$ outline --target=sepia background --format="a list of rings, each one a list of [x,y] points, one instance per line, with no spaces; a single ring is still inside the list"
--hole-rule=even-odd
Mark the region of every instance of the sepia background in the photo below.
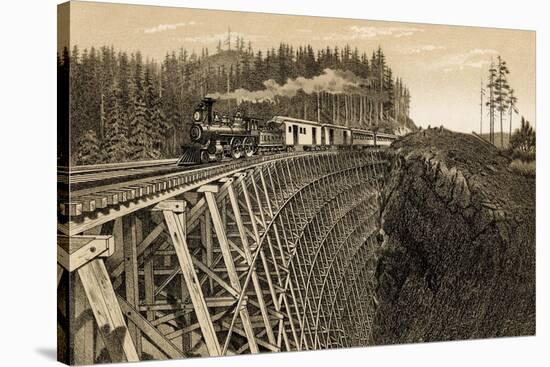
[[[219,11],[163,7],[151,7],[75,2],[71,9],[71,47],[76,44],[81,49],[106,45],[128,53],[140,51],[144,57],[162,61],[166,54],[182,49],[199,54],[203,48],[209,48],[212,55],[221,39],[224,50],[229,27],[233,38],[242,37],[256,50],[266,51],[278,47],[281,42],[297,48],[301,45],[310,45],[316,50],[335,46],[341,49],[347,45],[369,55],[380,46],[395,76],[402,78],[410,90],[411,98],[410,116],[419,127],[444,125],[451,130],[464,132],[479,131],[479,90],[481,81],[487,85],[487,68],[499,55],[506,61],[511,72],[509,79],[518,99],[518,110],[535,126],[535,32],[518,30],[373,21],[358,19],[343,19]],[[362,17],[369,18],[368,10]],[[516,118],[516,128],[520,121]]]

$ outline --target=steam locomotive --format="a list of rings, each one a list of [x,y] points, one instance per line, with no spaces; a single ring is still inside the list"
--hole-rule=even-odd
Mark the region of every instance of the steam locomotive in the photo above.
[[[194,111],[189,132],[191,143],[183,147],[183,153],[178,161],[178,165],[187,165],[220,161],[225,157],[236,159],[248,157],[261,153],[283,151],[320,150],[359,147],[376,147],[390,145],[397,137],[396,135],[346,127],[332,124],[322,124],[318,122],[283,116],[276,116],[267,121],[250,117],[237,113],[233,118],[221,117],[213,111],[214,99],[206,97],[198,105]]]

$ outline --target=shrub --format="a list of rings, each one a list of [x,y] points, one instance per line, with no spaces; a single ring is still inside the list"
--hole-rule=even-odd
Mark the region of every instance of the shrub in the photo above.
[[[513,150],[511,153],[511,158],[515,160],[520,160],[526,162],[528,162],[535,161],[536,155],[537,154],[533,151],[532,151]]]
[[[522,117],[521,123],[521,127],[514,132],[510,138],[510,146],[513,151],[532,152],[534,153],[536,148],[536,135],[534,130],[531,126],[529,122]]]
[[[510,168],[511,168],[513,172],[520,174],[527,177],[535,177],[536,173],[536,161],[532,160],[527,162],[519,159],[514,159],[510,164]]]

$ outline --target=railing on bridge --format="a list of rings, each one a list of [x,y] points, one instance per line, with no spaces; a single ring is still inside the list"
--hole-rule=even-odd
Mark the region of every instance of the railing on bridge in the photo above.
[[[173,186],[81,217],[69,218],[58,234],[58,290],[60,303],[67,305],[58,311],[60,344],[66,346],[65,358],[68,362],[86,364],[102,361],[127,361],[312,349],[365,345],[369,343],[373,311],[373,255],[376,245],[380,177],[386,163],[376,151],[342,151],[287,155],[259,160],[242,167],[220,168],[188,182],[173,174]],[[67,327],[72,327],[70,339]]]

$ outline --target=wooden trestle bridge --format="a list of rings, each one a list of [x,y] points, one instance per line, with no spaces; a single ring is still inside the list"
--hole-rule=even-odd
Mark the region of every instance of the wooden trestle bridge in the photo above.
[[[378,245],[379,185],[387,163],[377,150],[290,153],[263,156],[196,169],[177,170],[171,165],[163,171],[136,167],[91,172],[81,176],[70,174],[59,180],[60,187],[69,188],[66,202],[59,202],[58,247],[58,321],[59,359],[74,364],[90,364],[103,361],[129,361],[317,349],[369,345],[375,303],[373,284],[373,253]]]

